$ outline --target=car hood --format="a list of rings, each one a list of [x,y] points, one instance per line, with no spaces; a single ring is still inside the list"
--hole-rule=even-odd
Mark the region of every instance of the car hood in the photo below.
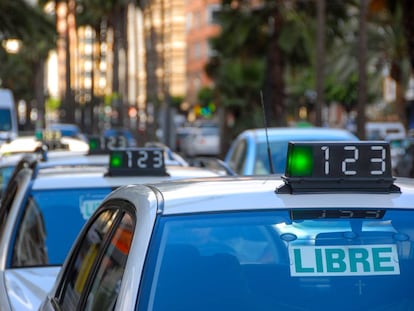
[[[61,267],[39,267],[21,268],[9,269],[5,271],[5,280],[7,293],[13,310],[38,310],[41,303],[52,288]]]

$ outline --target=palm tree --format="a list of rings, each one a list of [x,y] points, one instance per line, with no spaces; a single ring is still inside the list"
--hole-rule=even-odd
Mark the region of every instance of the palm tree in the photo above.
[[[119,115],[118,125],[123,125],[126,113],[123,101],[126,99],[121,97],[127,94],[127,83],[120,84],[119,75],[120,55],[121,51],[127,52],[127,32],[126,28],[127,14],[127,9],[129,4],[134,2],[131,0],[82,0],[83,8],[81,16],[79,15],[80,23],[87,23],[99,30],[102,20],[106,21],[108,28],[112,28],[114,33],[114,40],[113,51],[114,55],[113,64],[113,81],[112,88],[113,92],[119,95],[120,101],[118,100],[114,103],[118,109]],[[126,81],[128,74],[127,72],[128,64],[124,63],[125,70],[124,72],[125,76],[121,77],[122,81]],[[125,62],[128,60],[125,57]]]
[[[0,3],[0,40],[11,37],[17,38],[23,40],[34,38],[31,36],[38,36],[42,34],[50,35],[54,28],[52,22],[38,6],[32,6],[28,4],[26,0],[2,0]]]

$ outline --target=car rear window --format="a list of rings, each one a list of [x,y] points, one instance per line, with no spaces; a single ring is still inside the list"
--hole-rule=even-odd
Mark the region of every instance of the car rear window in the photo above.
[[[356,212],[356,210],[327,212],[315,210],[309,214],[316,218],[303,217],[302,213],[285,210],[272,212],[252,212],[164,217],[158,224],[147,258],[137,310],[287,310],[413,310],[414,300],[412,281],[414,276],[414,210],[367,210]]]
[[[16,228],[16,237],[12,246],[12,258],[11,267],[17,267],[53,265],[60,265],[62,264],[72,244],[86,221],[102,201],[113,189],[109,188],[87,188],[89,189],[43,190],[34,191],[29,197],[24,208],[21,212],[22,216]]]

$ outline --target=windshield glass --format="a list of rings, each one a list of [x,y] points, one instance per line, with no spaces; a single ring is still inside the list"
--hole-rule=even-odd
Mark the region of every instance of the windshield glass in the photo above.
[[[173,216],[163,217],[157,227],[147,259],[137,310],[275,310],[282,311],[305,310],[414,310],[414,296],[412,292],[412,282],[414,275],[414,254],[413,250],[414,232],[414,210],[386,211],[383,217],[383,211],[368,210],[360,214],[362,218],[342,219],[338,218],[343,212],[335,212],[322,219],[302,219],[292,222],[289,211],[231,213],[211,215]],[[316,215],[321,216],[322,211],[316,211]],[[349,216],[353,211],[345,211]]]
[[[270,147],[272,158],[274,173],[284,173],[286,162],[286,158],[288,145],[288,141],[282,141],[278,142],[271,142]],[[269,161],[267,143],[258,143],[256,151],[257,155],[256,158],[254,172],[255,175],[264,175],[270,173],[270,166]]]
[[[65,258],[72,244],[86,221],[106,196],[111,192],[112,188],[90,188],[86,189],[45,190],[33,192],[27,201],[17,228],[16,229],[17,235],[12,246],[13,253],[11,266],[16,267],[54,265],[61,265]]]
[[[9,109],[4,109],[0,108],[0,131],[10,131],[12,128],[11,113]]]

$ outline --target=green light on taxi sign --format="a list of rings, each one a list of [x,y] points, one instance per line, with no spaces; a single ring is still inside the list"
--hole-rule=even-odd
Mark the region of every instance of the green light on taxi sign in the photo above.
[[[99,140],[94,138],[90,138],[89,141],[89,147],[91,151],[97,150],[99,147]]]
[[[306,146],[290,145],[288,150],[288,154],[286,172],[286,176],[297,177],[312,176],[313,170],[313,150],[311,146]]]
[[[117,152],[112,152],[111,154],[110,163],[110,167],[113,168],[121,168],[123,165],[123,153]]]
[[[282,178],[286,184],[278,188],[278,193],[286,193],[337,192],[341,191],[387,193],[400,192],[400,190],[393,182],[390,149],[389,143],[384,141],[315,141],[311,142],[307,141],[290,141],[288,147],[285,175]]]
[[[168,176],[165,165],[164,156],[164,150],[161,148],[123,148],[125,149],[110,150],[109,170],[108,174],[111,176]]]

